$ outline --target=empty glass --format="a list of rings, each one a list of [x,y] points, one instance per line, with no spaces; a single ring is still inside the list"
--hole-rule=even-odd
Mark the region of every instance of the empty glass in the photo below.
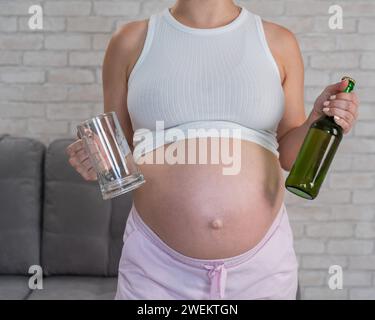
[[[103,199],[106,200],[128,192],[138,187],[145,182],[144,177],[136,165],[129,147],[115,112],[108,112],[96,116],[89,120],[83,122],[77,126],[78,136],[83,140],[83,144],[93,167],[96,172]]]

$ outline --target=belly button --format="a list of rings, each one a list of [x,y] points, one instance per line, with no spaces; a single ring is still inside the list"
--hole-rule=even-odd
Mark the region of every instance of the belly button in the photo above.
[[[214,229],[221,229],[223,227],[223,223],[221,219],[216,219],[211,222],[211,227]]]

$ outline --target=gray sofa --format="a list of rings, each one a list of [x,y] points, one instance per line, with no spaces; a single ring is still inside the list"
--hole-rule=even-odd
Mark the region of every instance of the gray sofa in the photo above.
[[[32,139],[1,135],[0,140],[0,299],[114,299],[117,283],[117,269],[122,247],[122,238],[132,199],[130,193],[108,200],[102,199],[97,182],[86,182],[69,164],[65,149],[74,139],[60,139],[53,142],[46,148],[42,143]],[[42,266],[43,275],[43,289],[30,289],[28,284],[30,276],[29,267],[34,265]]]

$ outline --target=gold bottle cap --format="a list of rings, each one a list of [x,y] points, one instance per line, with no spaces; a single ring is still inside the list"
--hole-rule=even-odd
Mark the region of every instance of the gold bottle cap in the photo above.
[[[352,78],[348,76],[343,76],[345,77],[342,77],[341,81],[342,79],[342,81],[347,79],[355,84],[356,84],[356,81]]]

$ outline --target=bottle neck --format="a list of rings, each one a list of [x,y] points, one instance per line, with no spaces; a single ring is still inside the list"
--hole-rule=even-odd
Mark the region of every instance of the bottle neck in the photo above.
[[[333,124],[337,125],[337,123],[335,121],[333,116],[324,115],[325,119]]]

